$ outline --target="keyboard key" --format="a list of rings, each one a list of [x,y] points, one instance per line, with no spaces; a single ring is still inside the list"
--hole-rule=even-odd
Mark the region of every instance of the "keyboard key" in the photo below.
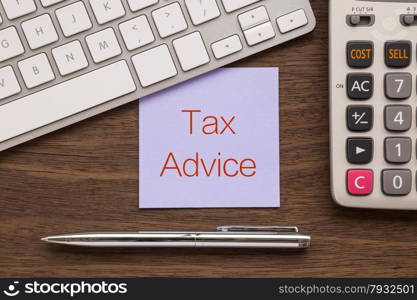
[[[347,189],[350,194],[356,196],[363,196],[370,195],[373,191],[373,171],[369,170],[349,170],[347,173]]]
[[[52,52],[54,58],[59,70],[60,74],[63,76],[70,74],[88,67],[88,62],[85,55],[80,42],[78,41],[74,41],[53,49]]]
[[[2,120],[2,125],[0,128],[0,143],[9,139],[70,116],[80,112],[130,93],[137,90],[128,67],[125,61],[120,61],[51,87],[30,95],[0,106],[0,120]]]
[[[352,73],[347,75],[347,94],[350,99],[355,100],[366,100],[371,98],[373,94],[373,75],[369,73]]]
[[[385,93],[386,97],[392,100],[403,100],[407,99],[411,97],[412,89],[412,75],[409,73],[389,73],[385,75]]]
[[[0,68],[0,100],[19,93],[21,90],[21,88],[19,84],[15,74],[12,67],[10,66],[5,66],[7,67]]]
[[[261,25],[257,26],[245,31],[244,32],[245,37],[247,42],[249,46],[253,46],[265,41],[271,39],[275,37],[275,33],[271,22],[268,22]]]
[[[134,50],[149,44],[155,41],[155,37],[154,36],[151,28],[146,16],[143,15],[120,24],[119,26],[123,39],[128,50]]]
[[[167,37],[182,31],[186,30],[188,27],[181,9],[180,5],[177,3],[172,3],[174,4],[167,5],[159,9],[153,11],[152,14],[155,23],[160,36],[163,38]]]
[[[100,25],[104,24],[119,18],[125,15],[125,11],[121,0],[90,0],[90,3],[97,21]]]
[[[347,159],[350,163],[355,164],[366,164],[371,162],[373,158],[373,140],[370,138],[349,138],[347,141]]]
[[[12,20],[26,15],[36,11],[36,6],[34,0],[1,0],[1,4],[2,3],[8,19]]]
[[[405,105],[391,105],[385,107],[385,128],[390,131],[403,132],[410,130],[412,125],[412,110],[411,106]]]
[[[385,139],[385,158],[388,163],[406,163],[410,162],[412,154],[412,142],[411,138],[397,137],[393,138],[389,138]]]
[[[348,106],[347,111],[347,125],[349,130],[354,131],[362,132],[371,130],[373,126],[373,106],[351,105],[353,106]]]
[[[139,78],[140,82],[143,87],[147,87],[154,84],[175,76],[177,75],[177,70],[174,63],[168,48],[167,45],[164,44],[141,53],[136,55],[132,57],[132,60]]]
[[[113,29],[112,28],[108,28],[101,31],[90,35],[86,37],[86,41],[91,54],[95,63],[99,63],[111,58],[115,57],[121,54],[122,52]]]
[[[238,17],[239,22],[242,30],[246,30],[256,26],[267,22],[270,20],[266,9],[264,6],[262,6],[257,8],[241,14]]]
[[[373,64],[374,50],[373,42],[369,41],[353,41],[347,43],[347,62],[350,67],[355,68],[368,68]]]
[[[407,195],[411,192],[412,186],[412,174],[410,170],[400,169],[402,170],[384,170],[382,173],[382,179],[383,191],[386,195],[393,196],[403,196]]]
[[[278,18],[277,21],[278,26],[281,33],[284,34],[304,26],[308,24],[308,20],[304,10],[300,9],[301,10],[298,10]]]
[[[58,36],[54,26],[51,18],[47,13],[38,17],[29,20],[22,23],[22,28],[31,49],[37,49],[44,46],[55,42],[58,40]]]
[[[134,12],[156,4],[160,1],[157,0],[128,0],[128,2],[130,9]]]
[[[385,61],[387,66],[395,68],[401,68],[409,66],[411,62],[412,46],[410,41],[395,41],[391,42],[385,42]]]
[[[200,1],[190,0],[185,0],[186,7],[190,15],[192,21],[195,26],[199,25],[214,19],[220,16],[220,11],[218,6],[215,0],[204,0]]]
[[[63,32],[66,37],[69,37],[92,28],[92,24],[83,2],[80,1],[56,10],[56,15]]]
[[[180,63],[183,71],[188,71],[198,67],[206,64],[210,62],[210,58],[209,57],[200,33],[199,32],[195,32],[180,38],[173,41],[173,45]]]
[[[12,26],[5,29],[0,30],[0,62],[2,62],[8,59],[15,57],[24,53],[24,49],[15,27]]]
[[[42,6],[47,7],[60,3],[66,0],[41,0],[41,2]]]
[[[25,83],[28,88],[33,88],[45,83],[49,82],[55,79],[55,76],[52,69],[47,57],[45,53],[40,54],[36,55],[24,60],[18,62],[18,66],[23,78]]]
[[[260,1],[261,0],[222,0],[222,2],[226,11],[227,12],[229,13],[247,6]]]
[[[232,36],[214,43],[211,45],[214,55],[216,59],[220,59],[230,55],[238,52],[242,50],[243,48],[241,41],[238,35],[234,35]]]

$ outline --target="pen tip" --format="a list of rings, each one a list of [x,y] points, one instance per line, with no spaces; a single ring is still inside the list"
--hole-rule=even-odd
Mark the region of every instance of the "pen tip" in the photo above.
[[[49,236],[41,238],[41,241],[53,244],[68,244],[67,237],[68,236],[63,236],[57,235],[59,236]]]

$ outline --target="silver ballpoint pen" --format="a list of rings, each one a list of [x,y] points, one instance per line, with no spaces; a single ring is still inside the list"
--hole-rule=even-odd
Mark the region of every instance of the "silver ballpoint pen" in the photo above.
[[[297,227],[261,226],[223,226],[217,228],[216,232],[175,232],[155,231],[121,232],[82,233],[58,235],[41,238],[46,242],[73,246],[90,247],[133,247],[144,248],[148,247],[197,248],[269,248],[296,249],[309,248],[311,239],[309,235],[300,234]]]

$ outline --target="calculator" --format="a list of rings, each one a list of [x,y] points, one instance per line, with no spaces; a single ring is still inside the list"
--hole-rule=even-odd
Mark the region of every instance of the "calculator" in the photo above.
[[[364,208],[417,210],[417,127],[416,122],[417,94],[416,90],[417,62],[417,1],[373,0],[330,0],[329,16],[330,43],[329,41],[330,119],[331,188],[334,200],[342,206]]]

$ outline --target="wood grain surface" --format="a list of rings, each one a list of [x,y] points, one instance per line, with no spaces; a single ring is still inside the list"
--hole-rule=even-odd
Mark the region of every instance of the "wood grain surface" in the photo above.
[[[0,154],[0,277],[36,276],[41,277],[94,277],[99,276],[172,277],[285,277],[376,276],[417,277],[417,212],[406,212],[359,210],[341,208],[332,202],[329,191],[328,126],[328,57],[327,0],[312,0],[318,21],[317,29],[311,34],[235,64],[240,67],[278,66],[281,71],[281,159],[282,209],[228,209],[138,210],[138,103],[133,103],[9,150]],[[161,230],[210,230],[219,225],[242,224],[251,225],[298,225],[303,231],[312,235],[314,245],[307,251],[169,249],[149,250],[104,250],[82,249],[49,246],[38,240],[42,236],[59,233],[84,231],[148,229]]]

